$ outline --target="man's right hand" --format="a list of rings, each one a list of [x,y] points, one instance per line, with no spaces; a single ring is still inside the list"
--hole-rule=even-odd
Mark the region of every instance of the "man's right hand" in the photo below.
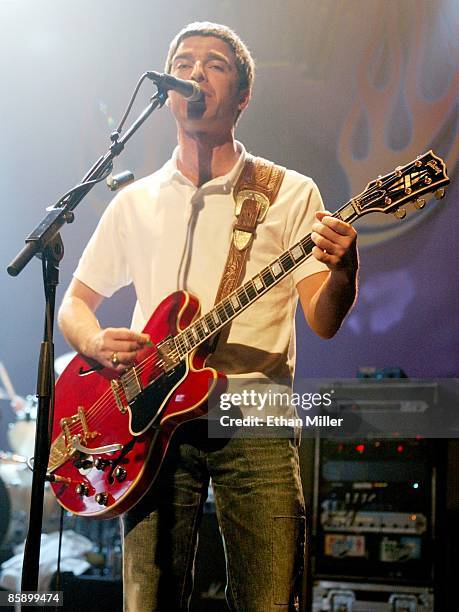
[[[61,331],[71,346],[78,352],[96,361],[105,367],[108,367],[120,372],[132,365],[137,352],[144,347],[150,340],[148,334],[138,333],[126,328],[101,328],[94,313],[103,300],[103,296],[99,294],[77,279],[73,278],[59,310],[58,320]]]
[[[120,372],[133,364],[137,352],[150,342],[150,338],[148,334],[135,332],[126,328],[104,328],[88,338],[85,344],[84,351],[85,355],[95,360],[102,365]]]

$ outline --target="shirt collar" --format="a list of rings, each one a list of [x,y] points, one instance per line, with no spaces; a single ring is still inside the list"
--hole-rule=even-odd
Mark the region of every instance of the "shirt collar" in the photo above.
[[[239,156],[236,162],[229,172],[224,175],[216,177],[202,185],[199,189],[204,190],[210,187],[220,186],[225,194],[233,189],[241,172],[247,157],[247,153],[243,144],[238,141],[235,141]],[[181,173],[177,166],[177,161],[179,148],[176,146],[171,157],[162,168],[162,182],[176,181],[182,184],[190,185],[196,188],[190,180]]]

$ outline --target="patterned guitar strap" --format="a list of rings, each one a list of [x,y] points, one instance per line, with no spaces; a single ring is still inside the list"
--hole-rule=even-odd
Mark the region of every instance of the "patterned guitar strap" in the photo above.
[[[244,166],[233,191],[235,202],[235,219],[230,249],[214,303],[218,303],[238,287],[244,275],[246,262],[255,237],[256,225],[264,220],[270,205],[274,202],[278,194],[285,172],[284,168],[262,158],[248,155]],[[219,339],[220,343],[226,341],[229,333],[230,324],[223,331]]]

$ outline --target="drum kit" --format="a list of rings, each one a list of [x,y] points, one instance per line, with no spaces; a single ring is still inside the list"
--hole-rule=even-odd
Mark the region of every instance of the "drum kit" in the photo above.
[[[8,446],[4,449],[0,449],[0,546],[4,549],[10,549],[23,542],[27,534],[32,482],[32,472],[29,466],[34,450],[37,410],[37,401],[35,396],[28,396],[24,399],[16,393],[4,365],[0,361],[0,379],[3,385],[0,389],[0,428],[6,427],[2,418],[5,414],[4,406],[7,401],[12,409],[12,420],[7,424],[6,436],[1,439]],[[60,508],[47,482],[45,486],[43,514],[43,532],[48,533],[59,529]],[[68,353],[56,359],[55,364],[56,375],[60,374],[74,355],[74,353]]]

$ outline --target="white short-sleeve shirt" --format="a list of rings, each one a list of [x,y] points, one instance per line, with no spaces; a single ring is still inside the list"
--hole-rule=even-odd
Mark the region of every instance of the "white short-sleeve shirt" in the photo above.
[[[110,203],[83,253],[74,276],[102,296],[109,297],[123,286],[133,283],[137,298],[131,328],[141,331],[158,305],[168,294],[180,289],[185,289],[200,298],[202,314],[212,308],[229,250],[234,220],[233,188],[242,169],[246,155],[244,147],[237,142],[241,154],[233,169],[227,174],[211,180],[198,188],[179,172],[176,162],[177,151],[161,169],[123,189]],[[228,374],[265,378],[287,382],[293,378],[295,355],[295,313],[297,302],[296,284],[305,277],[328,268],[311,257],[259,299],[233,321],[227,341],[211,358],[210,363]],[[316,210],[324,210],[320,194],[312,179],[287,169],[276,200],[271,206],[264,221],[258,225],[247,263],[244,280],[248,280],[288,248],[310,233]]]

